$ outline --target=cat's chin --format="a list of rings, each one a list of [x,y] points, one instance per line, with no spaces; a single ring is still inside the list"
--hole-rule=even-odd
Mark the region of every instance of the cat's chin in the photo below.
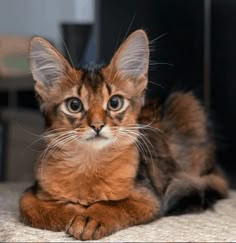
[[[112,139],[106,138],[108,137],[100,136],[96,136],[86,139],[86,144],[90,146],[92,147],[90,148],[98,149],[102,149],[111,144],[112,143]]]
[[[108,138],[104,136],[95,136],[88,138],[85,140],[90,141],[101,141],[108,140]]]

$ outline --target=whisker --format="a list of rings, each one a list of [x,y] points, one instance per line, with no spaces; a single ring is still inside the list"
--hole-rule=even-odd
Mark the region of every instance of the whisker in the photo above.
[[[76,136],[78,139],[78,135],[77,135],[72,131],[68,131],[70,132],[65,132],[61,134],[56,136],[56,138],[52,140],[48,145],[47,143],[47,146],[45,150],[42,154],[40,158],[43,160],[44,160],[49,151],[55,146],[55,147],[60,144],[59,143],[65,139],[70,137],[72,136]]]
[[[136,130],[133,128],[137,129],[137,127],[135,128],[134,125],[131,129],[127,127],[122,131],[117,132],[126,136],[130,136],[130,135],[134,138],[133,141],[141,152],[144,154],[146,161],[148,157],[150,158],[152,166],[154,166],[153,156],[152,155],[151,151],[149,147],[151,147],[152,150],[154,150],[154,148],[152,144],[148,138],[143,134],[140,132]],[[143,149],[140,149],[140,145],[141,143]],[[136,140],[138,141],[136,143],[135,139]],[[137,140],[138,137],[139,140]],[[139,142],[140,140],[140,143]],[[147,156],[148,155],[150,156]]]
[[[71,62],[71,64],[75,72],[75,73],[77,80],[79,80],[78,77],[77,73],[75,69],[75,65],[74,64],[71,56],[68,49],[66,44],[63,38],[61,38],[63,42],[63,44],[67,53],[69,58]]]
[[[167,32],[165,33],[164,33],[159,36],[155,38],[148,42],[151,44],[155,44],[154,43],[168,34]]]
[[[128,137],[133,141],[137,148],[139,152],[146,161],[149,159],[147,158],[150,157],[152,166],[154,166],[154,161],[153,163],[152,155],[145,142],[143,145],[140,141],[141,140],[137,140],[137,138],[132,135],[131,136],[128,132],[124,133],[124,132],[120,134],[123,135],[123,139]],[[148,151],[149,155],[149,157],[147,154]],[[145,148],[146,146],[146,150]]]
[[[138,124],[140,123],[132,124],[128,124],[126,125],[127,127],[133,129],[131,128],[144,129],[154,131],[154,132],[162,134],[163,133],[162,130],[161,130],[158,128],[151,126],[155,121],[156,120],[155,118],[148,124]]]
[[[48,146],[44,152],[43,157],[41,159],[41,167],[43,171],[44,163],[44,162],[47,157],[48,156],[60,148],[57,146],[61,144],[64,145],[66,142],[67,144],[75,140],[77,140],[77,137],[70,136],[66,136],[68,137],[65,137],[56,142],[55,142],[54,146],[53,143],[49,148]]]
[[[133,17],[134,18],[132,18],[127,30],[122,42],[123,43],[127,36],[133,24],[136,17],[136,12]]]
[[[150,80],[148,80],[148,84],[149,83],[153,84],[163,89],[165,89],[165,87],[158,83],[154,82]]]
[[[174,64],[165,62],[150,62],[149,65],[150,66],[162,65],[175,66]]]

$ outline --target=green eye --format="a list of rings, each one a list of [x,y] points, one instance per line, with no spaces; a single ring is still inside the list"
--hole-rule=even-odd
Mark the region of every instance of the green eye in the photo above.
[[[108,109],[112,111],[117,111],[119,110],[123,107],[124,103],[124,98],[122,96],[116,95],[114,96],[112,96],[109,100],[107,106]]]
[[[67,108],[69,112],[74,113],[78,113],[82,111],[83,107],[82,102],[81,103],[80,99],[76,98],[70,98],[66,100],[65,103]]]

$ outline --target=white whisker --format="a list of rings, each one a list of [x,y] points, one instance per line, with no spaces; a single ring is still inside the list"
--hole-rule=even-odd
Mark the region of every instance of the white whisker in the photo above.
[[[62,39],[63,43],[69,58],[71,63],[76,76],[76,79],[79,80],[78,77],[77,73],[75,69],[75,65],[74,64],[71,56],[68,49],[66,44],[63,38]]]
[[[155,43],[157,41],[167,35],[169,33],[164,33],[159,36],[155,38],[148,42],[151,44]]]

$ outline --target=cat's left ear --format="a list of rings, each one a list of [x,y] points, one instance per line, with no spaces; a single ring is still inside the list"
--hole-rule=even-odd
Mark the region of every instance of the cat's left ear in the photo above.
[[[30,66],[33,77],[36,82],[36,86],[39,85],[46,87],[53,86],[55,82],[62,80],[65,76],[66,71],[71,68],[69,64],[65,59],[49,42],[44,39],[40,37],[35,37],[31,40],[29,56],[30,60]]]
[[[130,35],[120,47],[117,51],[112,59],[110,64],[115,71],[119,72],[122,76],[124,78],[138,79],[147,75],[149,63],[149,42],[146,33],[142,30],[137,30]]]

